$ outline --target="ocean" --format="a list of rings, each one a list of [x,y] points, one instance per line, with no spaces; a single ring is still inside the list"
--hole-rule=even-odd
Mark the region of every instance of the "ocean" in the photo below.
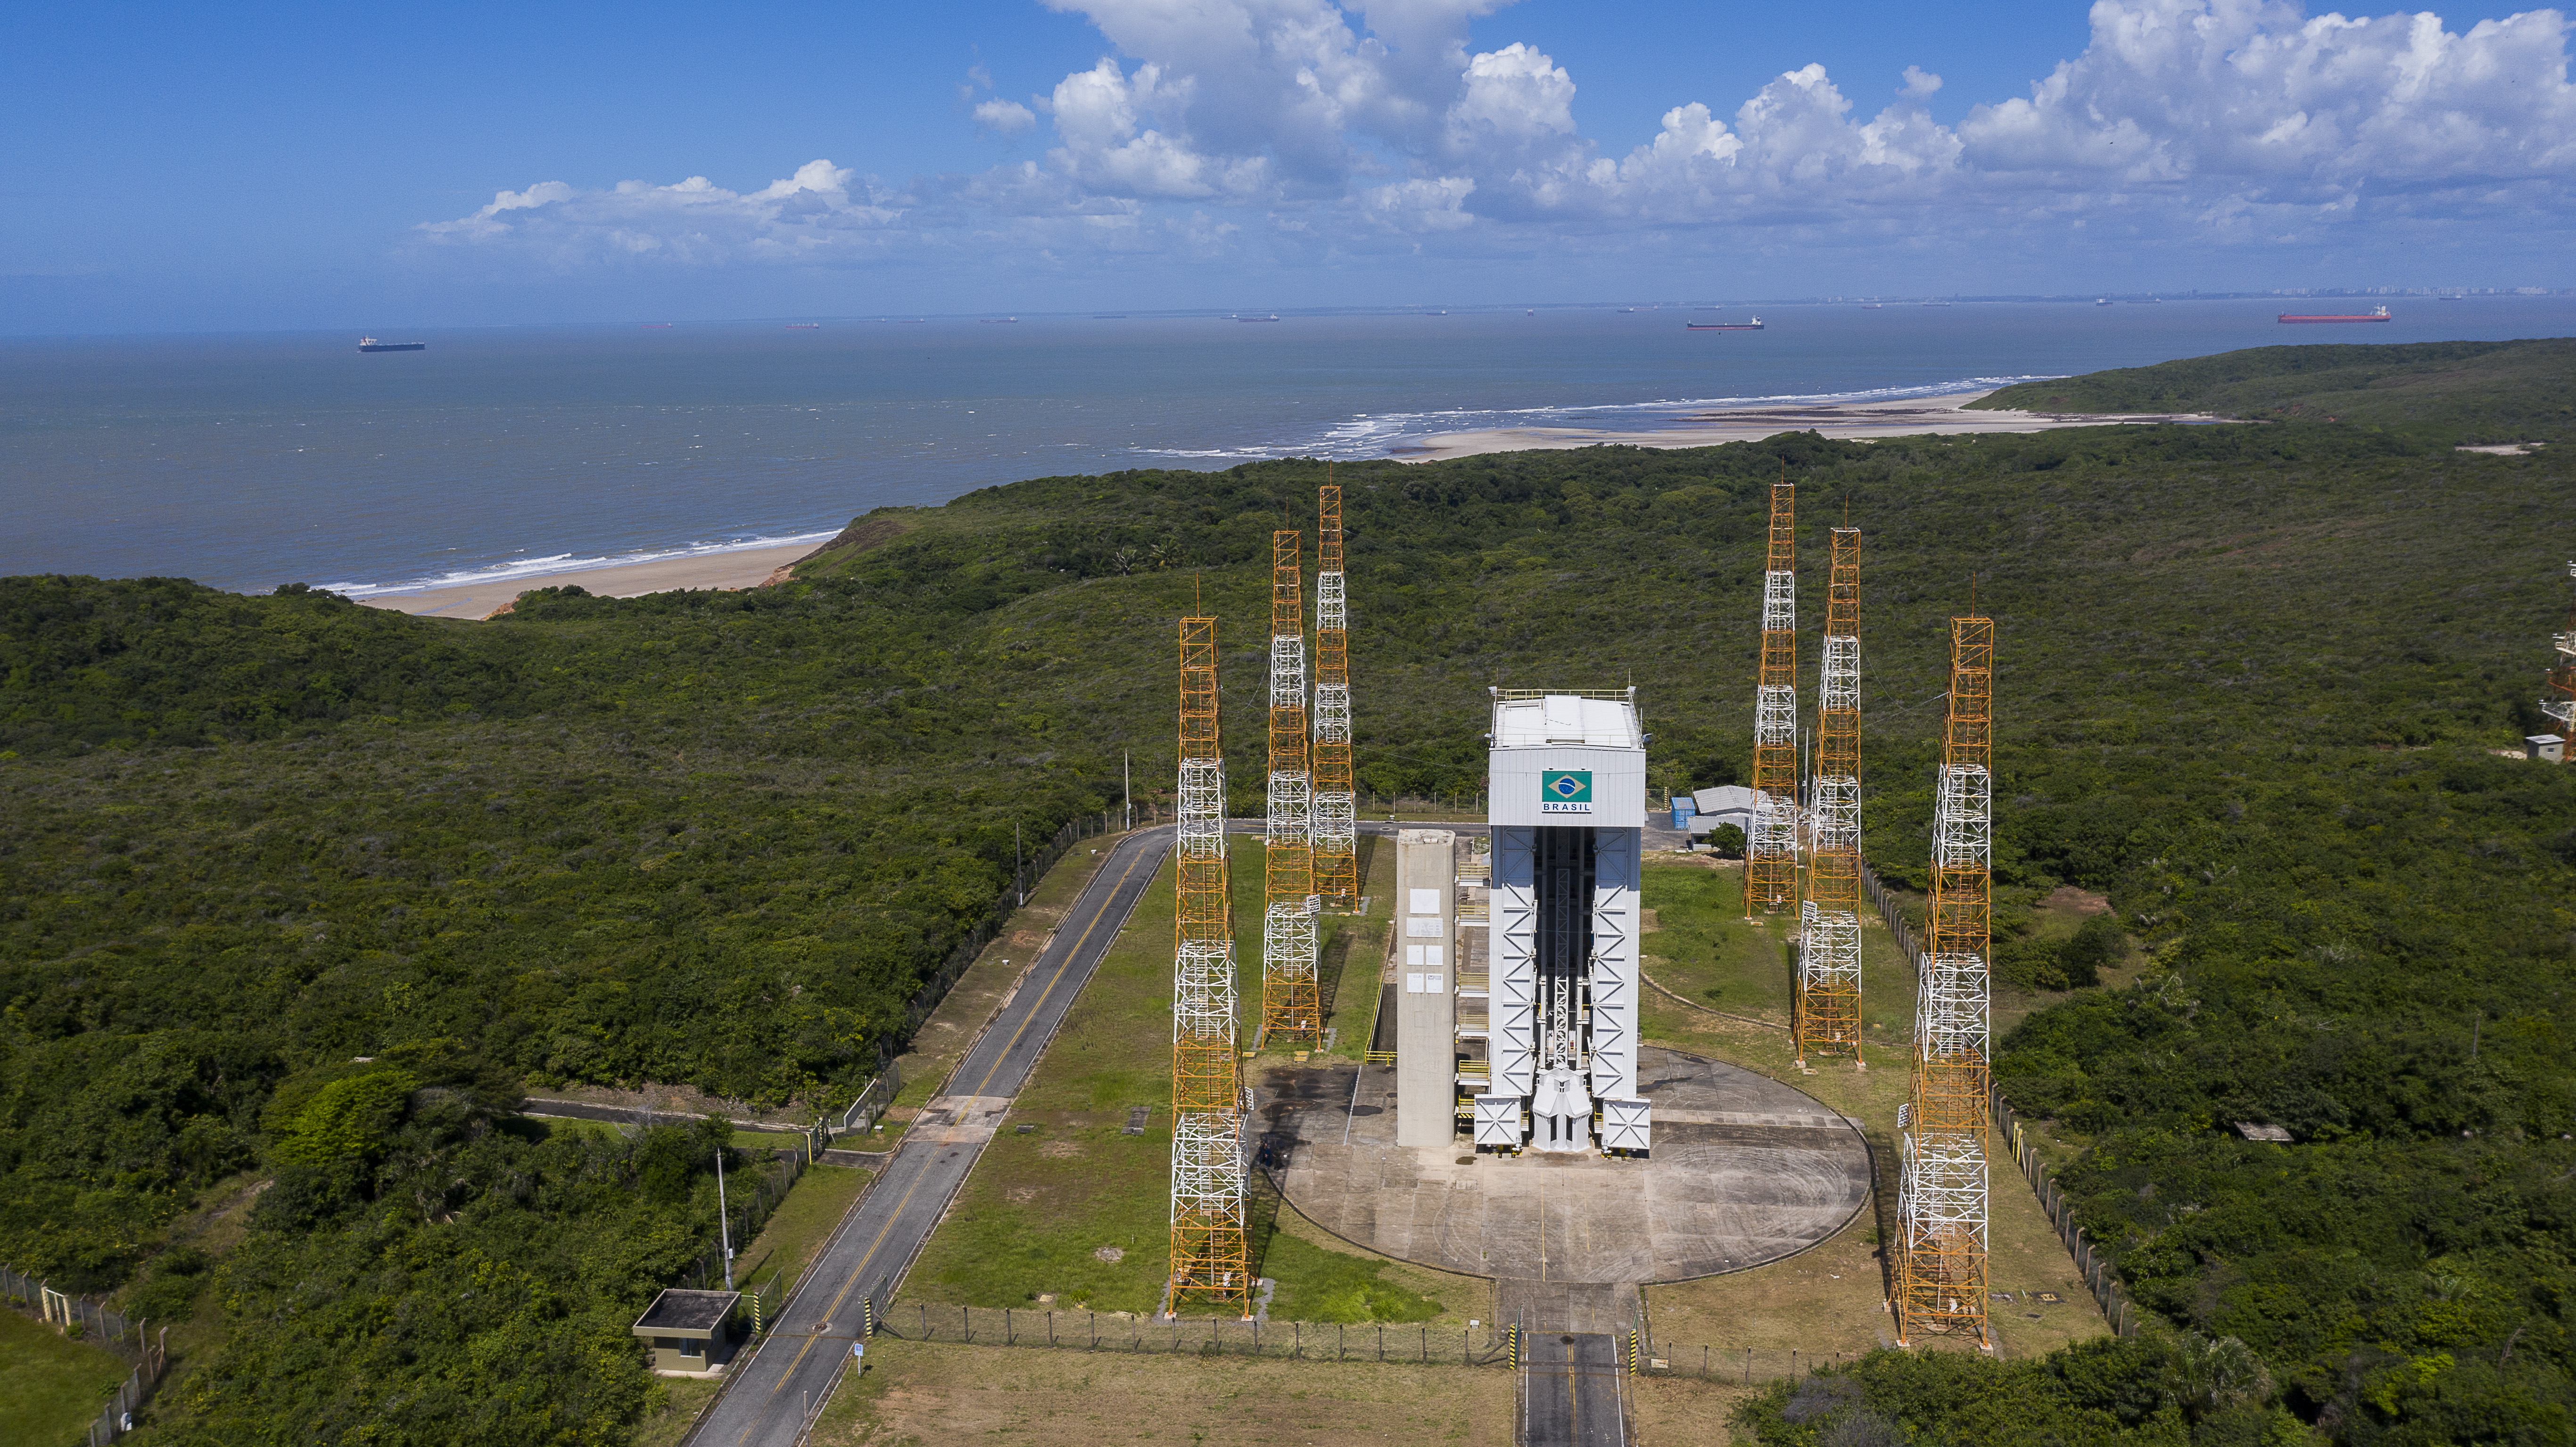
[[[1435,433],[1504,426],[1652,428],[1709,405],[1917,396],[2265,345],[2576,335],[2576,297],[2397,298],[2391,325],[2283,328],[2277,301],[1664,308],[1507,308],[1235,318],[1082,316],[512,328],[406,333],[424,352],[358,354],[353,335],[296,333],[0,340],[0,572],[176,576],[247,592],[297,580],[359,596],[821,538],[876,505],[928,504],[1025,477],[1152,467],[1215,469],[1262,457],[1372,458]],[[1756,313],[1764,332],[1687,332],[1683,323]]]

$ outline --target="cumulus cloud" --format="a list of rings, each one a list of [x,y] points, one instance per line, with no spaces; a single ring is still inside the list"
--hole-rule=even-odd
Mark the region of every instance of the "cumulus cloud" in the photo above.
[[[1211,256],[1269,241],[1294,247],[1330,232],[1348,246],[1525,246],[1540,237],[1613,237],[1642,229],[1819,236],[2034,234],[2115,214],[2139,236],[2230,242],[2387,216],[2431,225],[2513,213],[2564,228],[2576,166],[2576,91],[2567,81],[2568,19],[2545,9],[2451,31],[2436,14],[2308,16],[2293,0],[2097,0],[2087,49],[2017,96],[1976,105],[1953,127],[1924,107],[1943,79],[1908,65],[1893,104],[1863,112],[1819,64],[1785,71],[1728,111],[1712,97],[1675,97],[1652,135],[1601,139],[1581,129],[1578,77],[1526,42],[1477,48],[1469,31],[1499,0],[1043,0],[1091,21],[1117,52],[1062,78],[1036,108],[996,98],[970,108],[982,131],[1014,136],[1052,125],[1046,158],[882,189],[819,161],[762,190],[736,194],[699,179],[589,191],[556,180],[502,193],[475,215],[422,228],[435,241],[681,260],[835,260],[972,233],[1048,247]]]
[[[981,102],[974,107],[972,113],[980,129],[1004,136],[1015,136],[1033,129],[1037,122],[1037,114],[1028,107],[1012,101],[996,98]]]

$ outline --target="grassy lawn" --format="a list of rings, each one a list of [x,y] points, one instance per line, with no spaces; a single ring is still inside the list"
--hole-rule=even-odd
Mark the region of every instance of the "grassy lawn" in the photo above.
[[[911,1050],[896,1061],[903,1083],[888,1118],[897,1122],[909,1121],[921,1105],[944,1090],[947,1079],[1006,993],[1043,948],[1121,835],[1111,833],[1078,842],[1036,883],[1026,904],[1014,912],[1006,926],[959,978],[910,1042]],[[841,1144],[853,1148],[875,1148],[852,1139]],[[892,1132],[887,1130],[883,1144],[891,1144]]]
[[[698,1415],[716,1396],[722,1385],[721,1380],[664,1379],[656,1383],[656,1395],[637,1426],[633,1447],[676,1447],[693,1425]]]
[[[818,1424],[814,1447],[935,1447],[1002,1440],[1038,1447],[1095,1447],[1101,1443],[1245,1444],[1385,1442],[1505,1447],[1513,1441],[1512,1376],[1504,1370],[1371,1363],[1073,1353],[880,1338],[869,1350],[865,1373],[845,1380]],[[1725,1440],[1721,1437],[1660,1437],[1647,1440]]]
[[[1910,1090],[1908,1045],[1914,1002],[1912,971],[1873,910],[1863,914],[1864,1013],[1874,1046],[1866,1072],[1838,1059],[1802,1072],[1794,1065],[1787,1031],[1685,1008],[1652,991],[1644,995],[1642,1033],[1649,1041],[1742,1066],[1799,1088],[1842,1114],[1864,1120],[1878,1168],[1879,1207],[1837,1237],[1800,1256],[1743,1273],[1647,1289],[1654,1334],[1680,1359],[1698,1357],[1698,1348],[1756,1350],[1758,1363],[1789,1352],[1851,1355],[1893,1338],[1878,1231],[1893,1220],[1896,1112]],[[1697,999],[1716,988],[1715,1009],[1787,1025],[1790,980],[1785,961],[1773,972],[1761,967],[1756,938],[1784,933],[1781,922],[1757,932],[1741,921],[1741,869],[1710,870],[1660,861],[1644,873],[1644,894],[1656,921],[1645,940],[1649,974],[1669,988]],[[1991,1177],[1990,1284],[2016,1294],[2014,1302],[1990,1302],[1999,1348],[2007,1356],[2037,1356],[2108,1329],[2024,1178],[2004,1164]],[[2020,1298],[2043,1290],[2062,1298],[2052,1305]],[[2050,921],[2046,927],[2072,932],[2073,922]]]
[[[865,1186],[872,1173],[862,1169],[817,1164],[807,1168],[763,1228],[756,1240],[740,1251],[738,1259],[746,1266],[739,1283],[747,1290],[754,1284],[783,1279],[791,1286],[800,1277]]]
[[[1167,861],[1018,1097],[1005,1129],[988,1147],[907,1281],[907,1295],[934,1302],[997,1307],[1028,1305],[1051,1295],[1062,1308],[1147,1313],[1158,1307],[1167,1270],[1172,870]],[[1275,1201],[1257,1197],[1253,1222],[1258,1270],[1281,1281],[1271,1312],[1274,1319],[1443,1320],[1483,1315],[1483,1300],[1447,1302],[1463,1294],[1434,1274],[1342,1251],[1300,1220],[1278,1225]],[[1257,1008],[1260,842],[1236,835],[1228,841],[1236,892],[1239,974],[1247,1015]],[[1124,1134],[1127,1111],[1141,1104],[1151,1112],[1143,1135]],[[1378,856],[1391,872],[1391,849]]]
[[[48,1444],[77,1442],[115,1387],[132,1372],[132,1365],[107,1349],[70,1340],[37,1320],[13,1310],[0,1310],[0,1439],[13,1443]]]

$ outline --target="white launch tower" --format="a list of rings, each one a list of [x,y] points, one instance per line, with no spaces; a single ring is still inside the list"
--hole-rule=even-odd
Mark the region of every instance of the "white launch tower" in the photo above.
[[[1488,1090],[1473,1099],[1476,1146],[1559,1152],[1649,1150],[1649,1106],[1637,1089],[1641,829],[1645,810],[1645,748],[1633,688],[1615,691],[1558,692],[1493,689],[1489,797],[1491,841],[1491,1072]]]

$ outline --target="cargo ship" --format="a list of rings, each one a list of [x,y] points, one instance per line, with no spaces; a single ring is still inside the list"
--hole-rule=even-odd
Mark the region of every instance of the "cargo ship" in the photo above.
[[[1686,322],[1686,329],[1693,330],[1752,331],[1765,330],[1765,325],[1760,318],[1755,317],[1744,323],[1727,323],[1723,322],[1709,323]]]
[[[416,351],[425,350],[425,343],[415,342],[385,342],[372,337],[362,337],[358,344],[358,350],[363,353]]]
[[[2283,324],[2316,323],[2379,323],[2392,321],[2388,306],[2382,305],[2369,314],[2331,315],[2318,315],[2278,314],[2277,321]]]

